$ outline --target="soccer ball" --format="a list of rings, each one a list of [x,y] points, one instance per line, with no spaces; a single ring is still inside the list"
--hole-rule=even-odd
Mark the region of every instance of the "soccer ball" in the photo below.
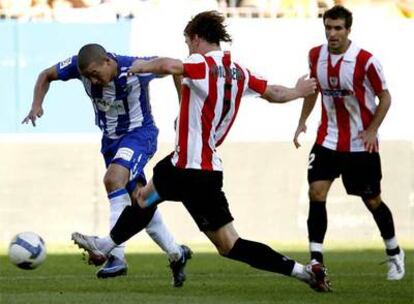
[[[27,270],[34,269],[40,265],[45,261],[47,252],[46,250],[45,243],[40,236],[33,232],[23,232],[18,234],[14,237],[10,243],[9,248],[9,255],[10,261],[18,267]]]

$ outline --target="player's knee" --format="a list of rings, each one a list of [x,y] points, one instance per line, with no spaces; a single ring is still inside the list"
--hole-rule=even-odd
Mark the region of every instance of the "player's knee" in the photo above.
[[[362,199],[368,209],[372,211],[373,210],[377,209],[380,205],[382,201],[382,200],[379,194],[378,196],[374,197],[375,198],[362,197]]]
[[[312,201],[322,201],[320,202],[326,201],[327,193],[325,190],[315,187],[312,187],[312,185],[309,189],[309,199]]]
[[[227,244],[223,244],[217,245],[216,243],[216,248],[218,252],[220,255],[225,257],[228,256],[228,255],[231,250],[232,246],[231,247],[226,245]]]
[[[119,178],[113,175],[109,175],[107,173],[104,177],[103,182],[105,186],[107,193],[109,193],[121,188],[124,188],[126,185],[122,178]]]
[[[215,246],[218,252],[221,256],[228,256],[236,241],[230,238],[223,238],[225,239],[220,239],[215,242],[214,243]]]

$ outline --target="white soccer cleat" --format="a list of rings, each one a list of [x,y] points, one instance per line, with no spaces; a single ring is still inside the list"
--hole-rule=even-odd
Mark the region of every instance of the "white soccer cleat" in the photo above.
[[[99,249],[96,243],[96,239],[99,237],[93,236],[88,236],[77,232],[73,232],[71,238],[78,247],[82,249],[86,250],[89,256],[88,263],[93,265],[98,266],[102,265],[107,259],[107,255],[102,251]]]
[[[387,278],[389,280],[400,280],[404,277],[405,273],[405,255],[404,251],[400,248],[400,253],[396,255],[390,256],[389,255],[387,263],[388,267],[388,271]]]

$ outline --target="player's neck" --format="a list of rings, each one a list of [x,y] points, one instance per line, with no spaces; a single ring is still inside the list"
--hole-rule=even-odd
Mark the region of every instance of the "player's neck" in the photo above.
[[[215,51],[219,51],[221,50],[220,45],[209,43],[206,42],[199,45],[198,52],[199,53],[203,55],[210,52]]]
[[[345,44],[342,46],[338,48],[332,49],[334,48],[329,48],[329,53],[333,54],[334,55],[340,55],[345,53],[349,47],[351,43],[350,39],[349,41],[348,39]]]

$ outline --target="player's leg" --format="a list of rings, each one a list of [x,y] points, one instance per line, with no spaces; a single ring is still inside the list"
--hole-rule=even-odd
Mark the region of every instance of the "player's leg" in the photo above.
[[[387,263],[388,267],[387,280],[399,280],[403,278],[405,274],[405,257],[404,252],[399,246],[395,232],[393,217],[391,211],[388,207],[382,200],[379,194],[376,198],[367,198],[363,199],[365,204],[371,213],[379,229],[384,242],[388,259]]]
[[[323,256],[323,245],[325,236],[327,229],[327,219],[326,200],[328,192],[333,181],[322,180],[324,181],[318,181],[312,182],[309,186],[309,207],[307,223],[308,233],[309,248],[311,261],[316,261],[322,264],[324,263]]]
[[[144,209],[151,208],[164,200],[178,200],[177,192],[181,192],[179,187],[182,186],[179,172],[176,168],[172,166],[169,155],[156,165],[154,169],[154,174],[153,178],[156,179],[161,190],[160,195],[158,190],[151,179],[145,187],[134,193],[133,198],[137,205]],[[153,239],[169,256],[169,265],[173,274],[172,285],[175,287],[181,287],[186,279],[185,268],[187,262],[192,256],[192,252],[189,247],[182,245],[177,245],[173,237],[166,228],[162,221],[160,213],[156,212],[153,218],[147,227],[147,232]]]
[[[159,247],[167,254],[170,267],[172,271],[172,285],[175,287],[182,287],[186,278],[184,268],[187,261],[192,256],[192,252],[188,246],[177,244],[173,236],[166,226],[158,209],[157,208],[151,220],[146,227],[146,232]],[[139,201],[142,205],[147,205],[143,208],[148,208],[149,205],[156,204],[160,202],[159,196],[155,189],[151,180],[147,188],[143,188],[142,192],[146,194],[137,194]],[[156,201],[153,201],[154,197]]]
[[[104,183],[108,196],[110,210],[109,215],[109,228],[112,229],[125,207],[131,205],[131,198],[126,188],[129,178],[129,169],[121,165],[115,163],[111,163],[108,168],[104,178]],[[111,254],[107,262],[97,273],[97,278],[102,278],[115,277],[121,275],[125,275],[127,272],[127,266],[125,258],[125,244],[123,243],[115,247],[111,252]]]
[[[131,205],[131,193],[138,186],[146,183],[145,177],[143,173],[143,169],[156,150],[156,141],[158,130],[155,128],[141,128],[129,133],[118,139],[112,139],[104,137],[102,141],[102,151],[107,168],[104,178],[104,182],[110,204],[110,229],[112,229],[124,208]],[[97,272],[97,276],[101,278],[112,277],[126,273],[127,267],[125,259],[125,244],[121,244],[114,248],[109,259],[102,269]]]
[[[80,248],[84,249],[88,252],[90,263],[96,265],[102,265],[111,255],[112,250],[129,239],[136,234],[143,230],[149,223],[153,217],[156,209],[156,206],[146,208],[142,208],[137,204],[135,203],[125,207],[115,223],[108,236],[102,237],[89,236],[76,232],[72,234],[72,239]],[[152,183],[151,180],[142,190],[147,187],[151,187]]]
[[[333,180],[339,175],[336,152],[315,144],[309,155],[308,172],[309,194],[309,209],[307,223],[309,247],[311,262],[316,263],[324,264],[323,253],[323,244],[328,224],[326,205],[327,196]]]
[[[255,268],[276,273],[278,273],[296,278],[308,284],[317,291],[323,292],[331,290],[323,267],[319,264],[314,266],[310,265],[304,265],[274,250],[265,244],[244,239],[239,237],[231,222],[214,231],[206,231],[204,232],[216,247],[220,255],[230,259],[236,260],[247,264]]]
[[[347,193],[360,196],[373,217],[379,230],[384,242],[388,259],[388,267],[389,269],[387,277],[390,280],[398,280],[402,279],[405,273],[404,256],[404,252],[399,246],[395,232],[394,222],[391,210],[388,207],[383,201],[381,197],[381,187],[380,183],[382,178],[380,157],[378,153],[370,153],[364,152],[362,153],[352,153],[347,169],[343,175],[343,180]]]
[[[246,263],[256,268],[296,277],[310,284],[320,291],[327,291],[329,286],[322,268],[313,273],[311,268],[307,270],[304,266],[273,250],[269,246],[240,238],[232,224],[233,218],[229,209],[228,202],[222,189],[223,183],[223,176],[221,172],[198,172],[190,171],[185,174],[185,180],[186,190],[183,196],[183,203],[201,231],[205,233],[215,246],[220,254],[228,258]],[[317,273],[318,279],[315,279]]]

